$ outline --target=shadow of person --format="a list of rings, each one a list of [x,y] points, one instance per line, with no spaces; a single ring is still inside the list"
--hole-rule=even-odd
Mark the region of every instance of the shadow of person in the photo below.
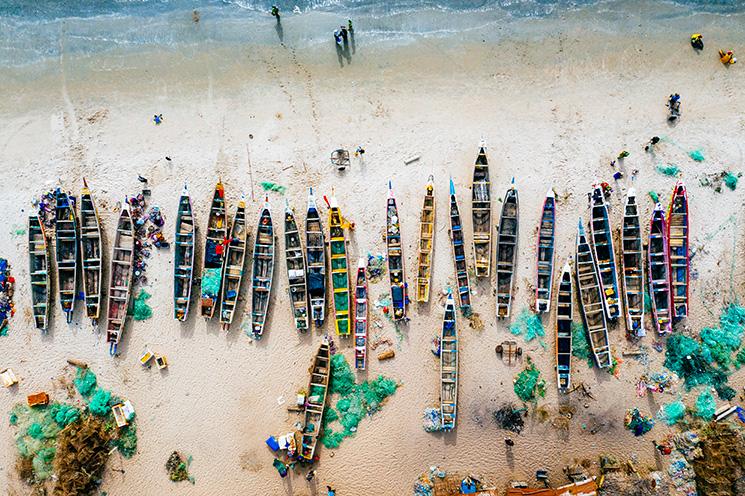
[[[336,51],[339,63],[342,68],[344,67],[343,50],[340,44],[338,43],[334,40],[334,44],[336,48]]]
[[[351,47],[352,54],[356,53],[356,47],[354,30],[349,30],[349,35],[350,39]]]
[[[277,21],[275,27],[276,32],[279,39],[280,43],[283,43],[284,34],[283,29],[283,27],[279,18],[280,17],[277,17]]]
[[[346,60],[348,65],[351,64],[351,54],[348,42],[344,39],[343,49],[343,53],[344,57]]]

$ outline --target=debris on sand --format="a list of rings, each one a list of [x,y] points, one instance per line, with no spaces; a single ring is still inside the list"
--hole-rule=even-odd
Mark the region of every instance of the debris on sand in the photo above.
[[[629,430],[633,432],[635,436],[640,436],[650,431],[653,427],[655,422],[652,417],[645,416],[636,408],[627,411],[624,422],[625,427]]]
[[[683,419],[686,413],[686,406],[682,401],[678,400],[671,403],[666,404],[662,406],[658,415],[658,418],[665,421],[667,425],[671,426]]]
[[[429,407],[424,410],[423,415],[423,427],[426,432],[437,432],[442,430],[442,423],[441,412],[439,408]]]
[[[540,378],[540,372],[528,357],[528,365],[524,370],[519,373],[515,379],[513,388],[518,397],[524,402],[535,401],[540,397],[544,397],[546,392],[546,384],[544,380]]]
[[[695,482],[700,495],[718,495],[743,494],[745,482],[745,433],[742,428],[726,422],[711,422],[701,430],[701,455],[690,460],[695,472]]]
[[[733,191],[736,189],[739,179],[742,175],[742,173],[735,174],[726,170],[721,172],[712,174],[704,174],[699,181],[699,185],[713,188],[715,192],[720,193],[723,185]]]
[[[681,171],[679,167],[673,164],[669,164],[665,165],[660,164],[656,166],[656,171],[666,176],[675,177],[679,175]]]
[[[497,410],[493,414],[494,419],[500,428],[506,430],[514,432],[518,434],[524,429],[524,420],[523,416],[526,411],[526,408],[517,408],[513,403],[508,403],[503,405]]]
[[[523,309],[519,314],[515,320],[510,326],[509,330],[514,335],[524,335],[526,343],[538,338],[541,338],[545,336],[545,331],[540,317],[527,309]]]
[[[15,308],[13,300],[15,280],[10,273],[10,265],[6,259],[0,257],[0,336],[7,336],[8,326],[8,321],[15,315]]]
[[[173,451],[166,462],[166,469],[169,475],[169,479],[174,482],[186,481],[187,480],[194,484],[195,482],[194,477],[189,474],[188,468],[193,458],[190,456],[185,459],[183,457],[178,451]]]

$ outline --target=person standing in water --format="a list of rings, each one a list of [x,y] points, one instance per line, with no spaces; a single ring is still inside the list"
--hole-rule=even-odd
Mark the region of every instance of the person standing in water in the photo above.
[[[277,22],[280,22],[280,13],[279,9],[276,5],[272,5],[271,10],[271,15],[276,18]]]

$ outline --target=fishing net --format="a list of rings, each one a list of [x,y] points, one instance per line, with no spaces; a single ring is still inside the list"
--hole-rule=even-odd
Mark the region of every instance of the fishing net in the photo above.
[[[731,190],[735,190],[737,186],[738,182],[738,176],[735,175],[730,172],[728,172],[724,175],[723,180],[724,184]]]
[[[546,384],[544,380],[540,379],[540,372],[528,358],[528,366],[516,376],[513,387],[514,391],[521,400],[525,402],[532,401],[536,401],[538,397],[545,397],[546,388]]]
[[[523,413],[527,410],[524,408],[517,408],[513,403],[507,403],[494,412],[493,415],[495,421],[501,429],[508,430],[518,434],[524,429],[524,422]]]
[[[659,201],[659,194],[654,191],[649,191],[648,194],[654,203],[658,203]]]
[[[510,332],[514,335],[519,335],[524,334],[526,342],[529,342],[536,338],[545,337],[545,332],[540,317],[527,309],[523,309],[518,315],[514,322],[510,326]]]
[[[594,357],[588,337],[583,324],[576,322],[572,322],[572,355],[579,359],[587,362],[588,367],[594,367]]]
[[[714,416],[716,409],[716,402],[713,396],[710,391],[706,389],[699,395],[696,401],[696,415],[706,420],[710,420]]]
[[[690,151],[688,154],[691,159],[697,162],[703,162],[705,159],[703,152],[699,149],[695,149],[697,150]]]
[[[152,308],[148,305],[146,301],[152,296],[142,289],[141,289],[134,301],[133,308],[133,317],[135,321],[141,321],[146,320],[152,317],[153,312]]]
[[[286,187],[273,182],[266,181],[262,181],[260,184],[264,191],[268,191],[277,192],[281,194],[284,194],[287,188]]]
[[[624,424],[626,428],[633,432],[636,436],[640,436],[650,431],[654,425],[654,419],[651,417],[647,417],[641,414],[641,412],[636,408],[628,410],[625,417]]]
[[[656,167],[656,171],[664,175],[674,177],[680,174],[680,168],[675,165],[671,164],[663,165],[661,164]]]
[[[221,280],[221,268],[205,268],[202,273],[201,290],[202,296],[213,297],[217,295],[219,291]]]
[[[185,459],[183,457],[179,452],[174,451],[169,457],[166,463],[166,469],[169,475],[169,479],[174,482],[185,481],[189,480],[192,484],[196,483],[194,477],[190,475],[188,470],[193,458],[190,456]],[[281,463],[281,461],[275,459],[275,462],[279,461]],[[286,471],[286,466],[283,465],[285,469]]]
[[[666,422],[666,424],[670,426],[674,425],[684,418],[686,412],[686,408],[683,402],[679,400],[666,404],[661,408],[659,417]]]
[[[745,480],[745,434],[742,428],[736,427],[733,423],[721,422],[711,422],[702,431],[702,437],[700,445],[701,455],[689,458],[694,469],[696,486],[700,495],[711,495],[715,496],[736,494],[740,495],[744,493],[743,481]]]

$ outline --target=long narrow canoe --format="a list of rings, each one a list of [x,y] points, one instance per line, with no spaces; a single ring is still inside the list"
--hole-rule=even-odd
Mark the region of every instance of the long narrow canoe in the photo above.
[[[497,248],[497,318],[506,318],[510,316],[515,269],[516,269],[517,247],[519,228],[519,208],[518,193],[513,181],[506,193],[504,198],[498,231]]]
[[[672,332],[671,311],[670,268],[666,223],[662,205],[658,203],[655,207],[650,222],[648,253],[648,263],[649,285],[651,296],[653,314],[657,331],[661,335]]]
[[[331,269],[330,273],[335,317],[335,327],[337,335],[347,336],[351,333],[350,316],[350,296],[348,266],[344,225],[344,220],[335,198],[333,196],[328,199],[329,211],[329,244]]]
[[[354,330],[355,344],[355,369],[362,370],[366,369],[367,349],[368,323],[369,304],[368,301],[368,286],[366,272],[366,261],[365,257],[359,257],[355,289],[355,326]]]
[[[632,187],[627,193],[625,205],[621,237],[622,241],[622,269],[623,291],[626,314],[627,337],[632,338],[641,337],[646,334],[643,323],[644,315],[644,298],[645,290],[643,246],[641,225],[638,206],[636,200],[635,191]]]
[[[79,246],[77,224],[74,205],[67,194],[58,188],[55,193],[56,199],[55,241],[58,290],[62,309],[66,316],[66,322],[71,323],[73,319],[77,286],[76,276],[77,272],[78,248]]]
[[[254,247],[252,281],[252,309],[251,313],[252,333],[255,339],[261,339],[264,329],[268,312],[273,282],[275,255],[275,244],[273,224],[268,197],[265,201],[259,217]]]
[[[325,237],[321,220],[316,203],[312,188],[309,188],[308,207],[306,219],[307,278],[307,284],[313,323],[318,327],[322,325],[325,319],[326,295],[326,271],[325,248]]]
[[[215,188],[208,218],[201,286],[201,315],[208,319],[213,317],[218,302],[225,253],[225,242],[228,230],[224,189],[222,182],[218,181]]]
[[[683,181],[678,181],[674,189],[670,203],[667,221],[669,248],[670,272],[673,318],[678,319],[686,318],[688,314],[689,288],[689,268],[690,264],[689,253],[689,220],[687,190]]]
[[[538,234],[537,253],[536,301],[535,308],[538,313],[548,312],[550,308],[554,267],[555,235],[555,218],[556,208],[555,195],[552,188],[548,190],[544,201]]]
[[[186,322],[189,312],[194,269],[195,225],[191,201],[187,186],[185,184],[179,200],[175,231],[174,268],[174,319]]]
[[[432,264],[435,218],[435,205],[433,177],[431,175],[427,184],[420,218],[419,243],[417,269],[417,302],[424,303],[429,302],[432,271]]]
[[[450,214],[451,236],[456,279],[458,291],[458,301],[462,311],[466,313],[470,312],[471,300],[470,286],[468,274],[468,269],[466,260],[462,222],[456,197],[454,184],[451,177],[450,182]]]
[[[482,143],[475,161],[472,186],[472,205],[473,239],[476,277],[489,277],[491,272],[492,240],[491,207],[491,202],[489,168],[485,148]]]
[[[99,319],[102,287],[102,243],[100,223],[98,213],[86,180],[83,179],[84,186],[81,192],[80,215],[80,242],[83,282],[83,291],[87,317],[95,323]]]
[[[304,409],[304,422],[301,437],[301,444],[299,452],[300,461],[313,463],[317,444],[322,432],[322,420],[327,400],[330,371],[330,351],[328,339],[324,337],[314,357],[310,370],[310,377],[307,396]]]
[[[29,270],[31,285],[31,294],[35,327],[45,333],[48,329],[49,313],[51,296],[50,267],[49,249],[44,226],[37,214],[29,215],[28,224],[28,236]]]
[[[596,262],[601,288],[606,316],[609,320],[617,319],[620,314],[619,292],[612,232],[606,203],[602,187],[597,183],[593,185],[591,219],[590,223],[593,253]]]
[[[221,287],[221,296],[219,317],[223,330],[228,330],[234,318],[240,294],[243,277],[247,247],[248,231],[245,199],[243,195],[238,203],[232,223],[227,245]]]
[[[110,271],[110,281],[108,293],[107,329],[106,333],[110,356],[115,355],[123,334],[130,300],[133,277],[134,249],[135,249],[134,228],[129,205],[125,197],[117,224],[112,251]]]
[[[558,289],[556,316],[556,359],[557,383],[559,392],[566,393],[571,386],[572,339],[573,296],[570,265],[567,261],[563,268]]]
[[[612,362],[609,343],[607,323],[600,283],[592,250],[586,234],[581,217],[578,224],[578,231],[576,243],[576,255],[575,259],[577,284],[579,292],[582,313],[585,326],[596,363],[601,368],[609,368]]]
[[[293,210],[286,201],[284,223],[285,245],[285,254],[288,277],[290,302],[296,329],[303,334],[309,327],[308,296],[305,265],[305,258],[301,238]]]
[[[400,221],[395,198],[393,194],[391,182],[389,180],[389,192],[387,201],[386,216],[386,242],[389,278],[391,289],[391,293],[393,313],[393,321],[399,321],[406,318],[407,296],[407,291],[404,268],[404,262],[402,248]]]
[[[440,342],[440,371],[441,375],[440,400],[442,431],[451,431],[455,429],[456,423],[458,392],[458,369],[459,357],[455,302],[450,292],[446,302]]]

